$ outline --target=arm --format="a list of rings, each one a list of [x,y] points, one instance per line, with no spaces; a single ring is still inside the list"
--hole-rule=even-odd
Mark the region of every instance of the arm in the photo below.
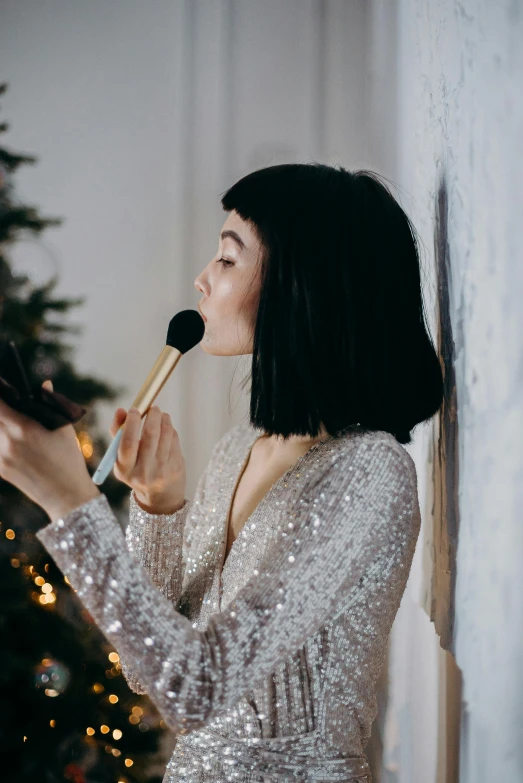
[[[204,631],[196,630],[156,588],[147,572],[122,548],[122,533],[104,494],[73,510],[63,519],[54,521],[36,534],[68,579],[108,640],[125,659],[132,661],[141,682],[169,726],[177,733],[187,733],[208,723],[215,715],[233,706],[254,683],[272,672],[276,664],[303,645],[306,639],[322,627],[343,599],[378,557],[398,558],[397,567],[408,569],[418,531],[411,521],[416,495],[407,459],[386,441],[356,444],[299,496],[288,513],[294,527],[285,524],[267,551],[258,575],[252,577],[224,612],[213,615]]]
[[[175,605],[179,599],[183,577],[184,565],[182,559],[182,548],[185,525],[193,504],[186,498],[182,508],[171,514],[161,514],[157,515],[144,511],[138,503],[132,489],[129,501],[129,523],[125,530],[125,539],[128,550],[147,571],[154,585]],[[133,692],[144,695],[147,691],[139,681],[135,673],[122,656],[120,663],[124,677]],[[196,495],[202,496],[202,482],[200,480]]]
[[[205,505],[205,490],[207,474],[212,470],[217,454],[224,453],[236,427],[226,433],[214,446],[208,464],[198,480],[193,501],[184,498],[184,505],[173,514],[155,514],[145,511],[136,500],[134,489],[130,492],[129,505],[129,523],[125,530],[125,538],[127,549],[148,573],[153,583],[177,610],[181,595],[186,563],[197,521],[197,510]],[[120,663],[124,677],[132,691],[138,694],[144,694],[148,691],[139,681],[136,673],[124,657],[120,654]]]
[[[176,605],[180,595],[183,577],[184,565],[182,558],[182,548],[185,527],[194,504],[186,498],[182,507],[172,514],[155,514],[147,512],[141,508],[132,489],[129,500],[129,523],[125,530],[125,536],[127,548],[148,572],[155,586],[170,600]],[[202,498],[201,483],[195,499]]]
[[[198,525],[199,510],[205,507],[207,478],[214,470],[216,460],[226,456],[228,447],[235,437],[240,425],[235,425],[220,438],[214,446],[207,465],[197,482],[193,501],[184,498],[184,505],[173,514],[156,514],[145,511],[137,502],[134,490],[130,492],[129,507],[129,523],[125,530],[125,540],[127,549],[148,573],[153,583],[177,610],[181,596],[186,564]]]

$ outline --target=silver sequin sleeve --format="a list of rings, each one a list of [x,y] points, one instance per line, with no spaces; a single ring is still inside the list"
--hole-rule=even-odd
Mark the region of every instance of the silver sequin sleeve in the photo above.
[[[154,584],[169,601],[176,607],[180,596],[183,577],[182,547],[185,527],[191,504],[186,497],[183,506],[176,513],[155,515],[147,512],[140,507],[132,489],[129,500],[129,523],[126,528],[125,535],[128,550],[148,572]],[[139,694],[145,694],[146,690],[137,678],[133,670],[124,658],[119,658],[122,672],[131,690]]]
[[[230,433],[226,433],[215,445],[208,464],[197,482],[193,502],[185,497],[183,506],[177,511],[171,514],[154,514],[144,511],[137,501],[134,490],[131,491],[129,499],[129,522],[125,530],[125,537],[128,550],[148,572],[154,584],[171,603],[178,610],[187,559],[191,543],[195,516],[191,513],[195,507],[204,502],[205,489],[207,476],[215,460],[227,441]],[[122,672],[131,690],[138,694],[146,694],[147,690],[139,681],[134,671],[128,662],[120,655]]]
[[[406,579],[419,529],[411,523],[416,494],[410,457],[384,439],[367,442],[361,440],[339,454],[334,464],[326,463],[286,506],[277,532],[264,554],[260,566],[223,611],[212,614],[203,630],[174,608],[180,584],[180,544],[182,533],[183,508],[176,519],[168,519],[156,530],[144,520],[145,535],[134,530],[135,553],[128,551],[123,533],[105,495],[101,494],[36,533],[108,640],[109,640],[175,733],[189,733],[209,723],[216,716],[233,707],[246,692],[259,683],[350,601],[358,584],[378,563],[380,568],[396,567]],[[165,537],[172,536],[164,549]]]

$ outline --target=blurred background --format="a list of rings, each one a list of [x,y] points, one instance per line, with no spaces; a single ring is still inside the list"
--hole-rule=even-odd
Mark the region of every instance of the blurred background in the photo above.
[[[85,405],[90,413],[75,428],[91,474],[111,441],[108,430],[117,406],[128,408],[165,342],[168,321],[179,309],[195,308],[201,296],[192,283],[216,252],[219,230],[227,215],[220,207],[220,194],[247,172],[276,163],[318,161],[351,169],[369,168],[386,177],[422,237],[422,279],[431,332],[445,372],[446,398],[440,415],[418,430],[407,449],[416,462],[423,524],[407,588],[391,634],[388,661],[379,683],[379,710],[367,750],[376,783],[487,783],[523,780],[522,593],[518,569],[523,552],[522,501],[522,241],[519,225],[523,200],[522,3],[506,0],[175,0],[136,1],[2,0],[0,7],[1,159],[2,337],[16,340],[35,384],[51,377],[57,390]],[[39,511],[1,482],[2,623],[0,739],[13,769],[4,780],[159,781],[175,739],[147,699],[131,693],[123,681],[117,656],[89,620],[59,572],[34,539],[34,530],[45,522]],[[189,498],[214,444],[233,424],[247,419],[248,399],[238,386],[250,369],[250,357],[212,357],[197,347],[187,354],[156,401],[178,430],[187,465]],[[123,526],[127,515],[128,489],[111,478],[102,486]]]

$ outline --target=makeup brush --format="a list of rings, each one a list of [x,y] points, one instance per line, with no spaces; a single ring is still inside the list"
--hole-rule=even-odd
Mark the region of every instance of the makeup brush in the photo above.
[[[171,320],[168,327],[166,343],[148,376],[131,406],[138,409],[142,418],[148,411],[182,356],[200,342],[203,337],[205,330],[204,322],[198,310],[188,309],[177,313]],[[98,485],[102,484],[112,469],[117,459],[119,445],[124,424],[122,424],[112,441],[92,478],[93,482]]]

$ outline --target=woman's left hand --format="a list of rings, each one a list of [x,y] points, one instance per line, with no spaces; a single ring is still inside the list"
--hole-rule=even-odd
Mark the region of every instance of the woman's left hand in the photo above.
[[[54,430],[49,430],[38,422],[12,408],[0,399],[0,476],[16,487],[44,509],[53,521],[80,505],[101,494],[88,472],[84,457],[80,450],[73,425],[69,424]],[[43,386],[52,391],[52,381],[44,381]]]

